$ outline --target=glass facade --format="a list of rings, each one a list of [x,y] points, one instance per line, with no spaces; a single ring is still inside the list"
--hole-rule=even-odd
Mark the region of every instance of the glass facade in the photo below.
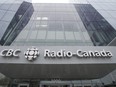
[[[33,11],[33,7],[32,7],[31,3],[26,2],[22,2],[22,3],[16,12],[10,12],[9,10],[7,14],[6,12],[6,15],[1,19],[5,21],[10,21],[10,22],[5,32],[3,33],[2,31],[3,36],[1,37],[0,44],[3,45],[10,45],[13,41],[23,29],[25,27],[29,20],[31,15],[32,15]]]
[[[13,11],[14,12],[8,11],[7,11],[6,15],[2,17],[2,16],[5,12],[1,10],[2,14],[1,13],[2,20],[1,18],[1,27],[3,28],[1,33],[1,37],[0,44],[3,45],[22,46],[29,45],[29,46],[33,45],[37,46],[39,45],[54,46],[52,45],[59,46],[69,45],[72,46],[93,46],[91,45],[98,46],[103,46],[107,45],[114,39],[116,35],[116,31],[111,25],[92,5],[88,4],[46,4],[38,3],[31,4],[27,2],[22,2],[22,4],[18,7],[17,12],[15,8]],[[7,27],[4,29],[2,26],[3,26]],[[4,21],[7,23],[3,23]],[[13,7],[9,8],[12,9]],[[5,21],[10,21],[8,22]]]
[[[87,31],[84,26],[82,21],[81,21],[80,17],[75,8],[73,4],[33,4],[34,12],[30,19],[29,23],[27,24],[23,30],[19,35],[14,41],[12,44],[13,45],[47,45],[66,45],[93,45],[93,44],[89,36]],[[25,35],[23,38],[22,36],[25,34]]]
[[[92,41],[95,46],[100,46],[107,45],[109,43],[115,38],[116,34],[116,30],[107,22],[105,18],[98,13],[98,11],[93,8],[92,5],[88,4],[78,4],[80,5],[75,4],[75,8],[76,7],[78,13],[79,13],[82,20],[87,30]]]

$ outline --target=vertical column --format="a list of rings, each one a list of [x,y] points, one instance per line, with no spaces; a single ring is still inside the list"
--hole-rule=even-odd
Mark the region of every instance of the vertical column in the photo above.
[[[69,87],[73,87],[73,84],[70,84]]]
[[[40,82],[39,87],[42,87],[42,84]]]

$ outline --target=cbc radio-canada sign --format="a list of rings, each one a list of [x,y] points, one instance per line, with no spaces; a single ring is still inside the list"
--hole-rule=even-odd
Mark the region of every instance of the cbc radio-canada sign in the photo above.
[[[104,50],[99,51],[95,50],[96,51],[84,51],[80,49],[76,50],[76,52],[68,51],[70,50],[60,49],[59,51],[55,51],[47,49],[45,49],[44,52],[45,53],[40,55],[43,55],[44,58],[48,58],[50,59],[54,58],[53,59],[57,58],[61,59],[63,58],[67,59],[68,58],[72,58],[74,56],[78,58],[111,58],[113,55],[111,51],[107,51],[103,49]],[[39,57],[40,53],[38,49],[39,48],[33,47],[32,48],[28,48],[24,53],[23,51],[23,54],[26,59],[30,61],[34,61],[35,59]],[[14,57],[18,58],[20,57],[20,53],[22,52],[20,49],[2,49],[4,50],[0,51],[0,56],[5,57],[10,57],[8,58]]]

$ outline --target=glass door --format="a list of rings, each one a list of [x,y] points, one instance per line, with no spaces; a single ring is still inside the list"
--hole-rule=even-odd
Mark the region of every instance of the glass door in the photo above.
[[[19,84],[18,87],[29,87],[29,84]]]

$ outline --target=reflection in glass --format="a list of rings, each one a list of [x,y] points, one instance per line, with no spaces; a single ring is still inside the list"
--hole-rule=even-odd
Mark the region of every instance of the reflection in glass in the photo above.
[[[56,39],[59,40],[64,40],[64,33],[61,31],[56,31]]]
[[[3,20],[9,21],[11,18],[12,17],[13,17],[12,20],[9,25],[7,29],[2,37],[1,41],[0,39],[0,44],[3,45],[10,45],[22,30],[27,24],[30,19],[31,16],[34,10],[33,9],[32,4],[24,1],[20,6],[15,14],[15,16],[13,12],[9,13],[8,12],[10,11],[7,12],[8,14],[7,13]],[[13,14],[14,16],[15,17],[12,16]]]
[[[46,30],[39,30],[38,32],[37,39],[40,40],[45,40],[46,36]]]
[[[17,44],[20,43],[26,45],[26,43],[29,43],[34,45],[38,44],[42,42],[46,42],[43,44],[50,45],[64,45],[62,44],[69,45],[90,45],[94,44],[96,46],[100,46],[109,44],[113,39],[116,35],[116,31],[113,28],[90,4],[45,4],[33,4],[33,7],[32,5],[32,4],[27,2],[23,2],[20,6],[15,15],[12,19],[11,17],[12,20],[7,28],[6,32],[4,31],[5,32],[4,35],[0,35],[1,39],[2,38],[0,42],[1,45],[11,45],[12,42]],[[23,38],[22,36],[23,34],[22,33],[26,31],[24,30],[27,30],[27,35],[26,33]],[[0,18],[2,15],[4,14],[0,14]],[[51,9],[53,8],[57,10],[55,10]],[[2,26],[1,23],[0,26],[1,27]]]
[[[90,37],[92,41],[95,46],[99,46],[108,45],[116,36],[116,31],[102,16],[97,12],[98,11],[91,6],[93,5],[87,4],[74,4],[75,7],[80,16],[82,21],[83,21],[84,25],[85,26],[87,31],[88,31],[89,35],[89,38]],[[86,37],[88,37],[85,33],[84,35],[86,35],[85,38],[86,39],[90,39]]]

